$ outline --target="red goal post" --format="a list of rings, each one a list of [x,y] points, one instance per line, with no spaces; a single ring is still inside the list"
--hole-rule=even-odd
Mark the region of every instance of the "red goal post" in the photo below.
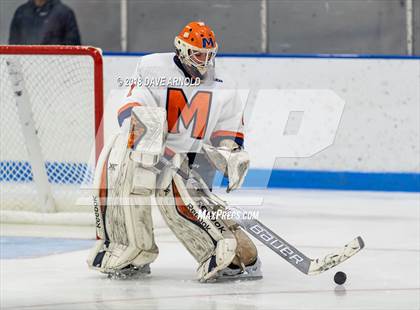
[[[96,159],[98,159],[101,150],[103,146],[103,129],[101,125],[103,120],[104,102],[103,62],[101,50],[97,48],[88,46],[72,46],[50,45],[0,45],[0,55],[84,55],[89,56],[93,59],[94,65],[94,73],[95,115],[96,150]]]
[[[80,188],[92,181],[95,164],[103,145],[103,113],[104,109],[103,88],[103,63],[101,50],[93,47],[73,46],[19,46],[7,45],[0,47],[0,116],[1,120],[0,135],[0,176],[1,196],[0,207],[1,211],[6,210],[42,212],[61,211],[66,212],[91,211],[87,206],[77,207],[76,202],[81,194]]]

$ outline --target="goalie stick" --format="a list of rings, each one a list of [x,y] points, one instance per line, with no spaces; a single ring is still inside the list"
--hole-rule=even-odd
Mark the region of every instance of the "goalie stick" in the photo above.
[[[364,248],[365,245],[363,239],[359,236],[340,249],[328,254],[322,258],[312,259],[308,257],[259,221],[255,219],[245,219],[244,215],[234,218],[235,222],[262,243],[303,273],[309,275],[317,275],[338,265],[354,255]],[[228,212],[233,211],[243,215],[244,211],[237,207],[228,207],[225,202],[215,198],[215,195],[195,178],[189,174],[177,168],[166,158],[162,157],[156,168],[160,169],[168,167],[173,170],[183,178],[188,181],[198,190],[205,194],[209,201],[214,203],[217,206],[222,205]]]

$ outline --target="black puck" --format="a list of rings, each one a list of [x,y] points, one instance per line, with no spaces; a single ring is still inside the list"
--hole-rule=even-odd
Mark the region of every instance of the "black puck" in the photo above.
[[[347,278],[345,273],[341,271],[337,272],[334,276],[334,282],[339,285],[341,285],[345,283],[346,279]]]

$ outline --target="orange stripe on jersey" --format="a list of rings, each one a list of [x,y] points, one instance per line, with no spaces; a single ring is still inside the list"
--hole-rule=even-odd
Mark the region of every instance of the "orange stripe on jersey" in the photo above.
[[[228,131],[219,130],[219,131],[214,132],[212,135],[212,137],[221,137],[226,136],[233,137],[237,138],[244,139],[244,134],[240,132]]]
[[[131,116],[131,112],[132,108],[139,106],[142,106],[142,104],[138,102],[131,102],[126,104],[118,110],[118,122],[121,127],[123,122],[123,121]]]
[[[244,139],[244,134],[240,132],[228,131],[221,130],[213,132],[213,133],[210,139],[212,143],[214,146],[218,146],[222,140],[227,139],[233,140],[236,143],[241,147],[243,147]]]
[[[138,106],[142,106],[142,104],[138,102],[131,102],[126,104],[118,110],[118,115],[122,113],[126,110],[130,108],[132,108]]]

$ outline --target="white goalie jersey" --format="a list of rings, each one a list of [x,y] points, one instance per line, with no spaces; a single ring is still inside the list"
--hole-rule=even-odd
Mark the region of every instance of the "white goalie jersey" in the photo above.
[[[228,192],[241,186],[249,166],[249,156],[242,147],[244,138],[243,129],[243,105],[236,85],[214,73],[214,62],[217,46],[214,42],[214,32],[202,22],[193,22],[175,39],[176,53],[155,54],[142,57],[137,66],[129,91],[117,110],[118,123],[122,129],[101,153],[95,175],[95,183],[99,189],[93,194],[100,203],[99,207],[93,203],[97,222],[97,241],[88,259],[88,265],[92,268],[112,276],[130,276],[134,274],[150,273],[149,265],[155,260],[159,251],[154,239],[151,209],[154,200],[167,225],[198,263],[197,278],[204,282],[222,277],[232,279],[240,277],[261,278],[260,264],[256,247],[234,221],[214,219],[199,216],[199,212],[225,210],[225,203],[210,192],[216,168],[228,178]],[[205,46],[193,48],[188,42],[193,41],[193,36]],[[200,32],[193,32],[193,27],[197,28]]]
[[[131,88],[126,97],[117,110],[119,125],[123,128],[127,126],[133,107],[138,106],[152,106],[166,108],[167,116],[168,134],[165,146],[175,153],[199,152],[201,148],[197,140],[207,144],[217,145],[221,139],[231,139],[242,146],[244,137],[243,130],[243,111],[244,107],[237,90],[233,85],[221,78],[212,78],[198,83],[194,80],[190,80],[180,64],[178,63],[174,53],[163,53],[149,55],[142,57],[138,64]]]

